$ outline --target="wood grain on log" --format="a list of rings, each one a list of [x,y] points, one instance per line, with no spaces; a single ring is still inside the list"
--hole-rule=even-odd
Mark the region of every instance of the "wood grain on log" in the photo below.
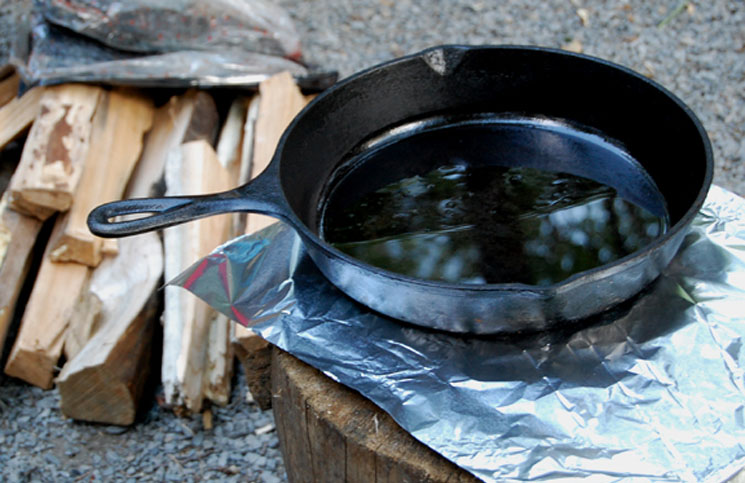
[[[43,88],[35,88],[26,92],[21,98],[12,98],[0,108],[0,149],[2,149],[9,143],[21,135],[31,124],[37,116],[39,110],[40,100],[42,97]]]
[[[79,296],[88,279],[90,269],[86,266],[74,263],[56,263],[51,261],[49,254],[50,246],[48,245],[22,318],[18,334],[5,367],[5,373],[47,390],[52,387],[53,378],[63,347],[67,327]],[[60,230],[65,220],[61,218],[56,222],[52,237]]]
[[[0,200],[0,352],[2,352],[6,338],[15,310],[17,300],[27,275],[32,256],[33,248],[42,223],[37,219],[20,214],[10,209],[7,202],[7,196],[4,195]]]
[[[156,233],[146,233],[121,240],[121,251],[117,257],[105,259],[93,273],[89,286],[77,308],[66,337],[65,352],[69,359],[56,380],[61,399],[61,410],[66,416],[76,419],[109,424],[128,425],[134,422],[143,388],[149,374],[153,333],[158,317],[157,288],[161,280],[163,265],[162,245]]]
[[[281,135],[297,114],[308,102],[289,73],[282,73],[268,79],[260,84],[255,124],[248,126],[253,117],[248,114],[244,135],[244,145],[250,143],[252,152],[250,167],[242,166],[241,171],[249,174],[250,178],[254,178],[264,170],[271,160]],[[233,330],[232,341],[237,356],[243,366],[249,388],[255,400],[262,409],[268,409],[272,404],[266,384],[269,378],[269,346],[261,337],[244,327],[236,324]],[[277,221],[275,218],[250,213],[247,218],[245,233],[251,234]]]
[[[149,375],[154,331],[158,322],[161,293],[158,289],[162,282],[163,268],[163,249],[160,235],[150,232],[121,239],[121,246],[116,257],[105,259],[92,274],[90,286],[70,325],[65,344],[68,362],[63,368],[57,380],[63,413],[72,418],[108,424],[128,425],[134,422],[145,384]],[[174,134],[174,106],[184,105],[175,98],[156,113],[154,125],[144,144],[142,156],[125,193],[125,198],[146,197],[152,195],[163,176],[164,163],[154,156],[163,151],[170,135],[180,138],[184,132]]]
[[[238,170],[240,166],[241,150],[244,134],[244,127],[249,103],[249,99],[241,96],[233,100],[229,108],[228,113],[220,131],[216,151],[218,159],[221,163],[237,181],[238,177]]]
[[[38,113],[26,141],[19,165],[10,183],[11,204],[13,208],[43,220],[56,211],[65,211],[69,208],[82,173],[89,144],[92,127],[92,119],[103,91],[98,87],[73,84],[45,88],[39,103]]]
[[[20,76],[14,72],[7,77],[0,81],[0,106],[3,106],[13,99],[17,97],[18,92],[20,83]]]
[[[260,95],[255,95],[249,102],[243,129],[243,141],[241,146],[239,176],[239,184],[244,184],[251,178],[251,172],[252,160],[254,149],[255,127],[260,105]]]
[[[272,381],[274,414],[288,478],[291,483],[337,481],[360,482],[477,482],[475,477],[445,459],[415,439],[405,431],[387,414],[361,395],[333,381],[322,373],[275,347],[272,352]]]
[[[144,134],[151,126],[154,107],[151,100],[142,94],[131,90],[117,89],[102,95],[92,122],[91,140],[83,166],[83,173],[77,187],[66,224],[59,236],[51,241],[52,247],[51,254],[53,261],[81,263],[95,268],[101,262],[104,239],[92,234],[87,225],[87,217],[92,209],[103,203],[120,199],[124,191],[133,169],[140,156]]]
[[[167,103],[157,109],[153,117],[152,127],[147,134],[140,159],[132,175],[132,180],[128,188],[128,197],[142,197],[163,196],[164,189],[158,189],[162,184],[165,168],[165,164],[169,154],[176,152],[187,139],[196,140],[202,139],[210,141],[215,127],[204,122],[205,119],[217,119],[217,109],[213,99],[208,93],[190,89],[185,94],[171,97]]]
[[[253,153],[250,171],[250,179],[256,177],[267,167],[273,156],[280,138],[287,126],[307,103],[307,101],[296,84],[293,78],[287,71],[271,77],[260,83],[259,88],[260,99],[253,140]],[[246,233],[254,233],[277,221],[274,217],[251,214],[247,220]]]
[[[202,409],[206,386],[212,381],[222,380],[229,384],[229,376],[206,375],[210,361],[208,347],[212,346],[229,345],[228,330],[210,330],[211,324],[217,323],[215,311],[206,304],[181,288],[166,287],[165,296],[163,361],[161,371],[166,401],[170,405],[196,413]],[[193,195],[221,191],[233,186],[227,172],[220,164],[212,147],[205,141],[194,141],[183,145],[180,150],[169,157],[166,167],[166,182],[169,195]],[[206,218],[166,229],[164,233],[165,253],[165,278],[170,280],[226,240],[227,232],[230,222],[230,215],[221,215]],[[216,337],[223,332],[226,340],[209,342],[211,332]],[[232,363],[221,366],[226,370],[232,369]],[[220,404],[228,401],[213,401]]]
[[[250,145],[252,141],[250,137],[246,137],[247,132],[245,128],[250,99],[242,96],[233,100],[231,104],[225,121],[222,127],[217,143],[216,153],[221,165],[226,169],[235,187],[245,182],[240,180],[243,153],[246,145]],[[240,235],[245,229],[246,213],[232,213],[232,221],[230,233],[230,238]]]
[[[262,410],[269,410],[272,404],[271,389],[271,345],[265,340],[244,327],[236,324],[232,343],[236,356],[243,366],[248,388],[254,400]]]

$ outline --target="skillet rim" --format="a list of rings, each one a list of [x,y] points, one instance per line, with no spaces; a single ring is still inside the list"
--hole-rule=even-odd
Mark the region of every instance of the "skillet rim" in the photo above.
[[[689,106],[664,86],[623,65],[590,55],[571,52],[551,47],[513,44],[487,45],[443,44],[377,64],[357,72],[341,80],[321,93],[302,109],[282,134],[270,164],[277,166],[275,174],[293,226],[301,237],[331,259],[338,259],[364,272],[385,278],[397,283],[424,287],[435,291],[487,292],[509,292],[530,293],[543,298],[549,298],[556,294],[593,281],[607,278],[627,268],[650,260],[652,254],[666,245],[683,230],[689,230],[695,217],[703,205],[713,180],[714,162],[711,142],[701,122]],[[316,105],[348,85],[384,68],[391,68],[398,64],[419,60],[424,61],[433,52],[456,50],[465,52],[482,51],[508,51],[543,53],[598,64],[626,75],[648,86],[673,103],[696,129],[704,149],[705,173],[696,197],[680,219],[670,227],[664,234],[648,244],[643,248],[609,263],[576,273],[558,282],[543,286],[512,282],[487,284],[471,284],[436,281],[407,276],[366,263],[335,248],[320,238],[298,216],[285,195],[281,175],[282,155],[288,140],[308,112],[314,109]]]

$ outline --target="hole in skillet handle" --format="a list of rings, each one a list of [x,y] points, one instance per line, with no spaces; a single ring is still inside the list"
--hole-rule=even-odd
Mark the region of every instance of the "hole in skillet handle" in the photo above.
[[[290,209],[282,195],[276,170],[268,169],[245,185],[225,192],[194,196],[178,196],[158,198],[141,198],[110,202],[97,207],[90,212],[87,221],[88,227],[94,235],[107,238],[130,236],[160,229],[214,215],[237,212],[250,212],[268,215],[284,220],[291,220]],[[117,220],[113,219],[126,215],[146,215],[135,219]]]
[[[164,228],[195,219],[199,217],[195,211],[192,197],[174,197],[170,198],[152,198],[134,199],[111,202],[97,207],[90,212],[87,221],[88,227],[94,235],[107,238],[129,236]],[[114,220],[118,217],[135,214],[146,215],[132,219]]]
[[[142,198],[111,202],[100,206],[91,211],[87,221],[89,228],[94,235],[111,238],[128,236],[161,229],[213,215],[242,211],[250,211],[252,207],[239,189],[235,189],[221,193],[196,196],[181,196],[158,198]],[[134,219],[118,220],[113,220],[120,216],[136,214],[145,215]]]

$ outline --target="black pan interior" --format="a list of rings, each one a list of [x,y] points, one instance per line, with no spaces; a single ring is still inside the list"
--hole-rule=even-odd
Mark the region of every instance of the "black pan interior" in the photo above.
[[[434,168],[458,163],[476,167],[494,165],[506,167],[524,167],[553,172],[566,173],[590,179],[613,188],[625,199],[645,208],[660,218],[667,218],[667,207],[654,182],[641,165],[620,146],[603,139],[602,133],[596,133],[585,127],[573,125],[570,121],[539,118],[525,118],[503,113],[481,113],[464,116],[441,116],[419,120],[382,133],[357,147],[336,168],[327,182],[319,209],[322,214],[342,210],[366,194],[402,179],[425,174]],[[378,149],[386,149],[387,157],[375,156]]]
[[[383,133],[426,119],[457,119],[501,115],[571,124],[605,138],[639,162],[664,197],[671,225],[679,221],[693,205],[707,176],[707,148],[698,124],[681,103],[641,76],[601,61],[565,53],[529,48],[479,48],[445,47],[361,73],[326,92],[292,126],[280,147],[280,178],[284,193],[295,213],[308,229],[318,234],[320,210],[334,178],[333,174],[349,156]],[[626,188],[633,191],[636,184],[644,191],[643,177],[630,176]]]

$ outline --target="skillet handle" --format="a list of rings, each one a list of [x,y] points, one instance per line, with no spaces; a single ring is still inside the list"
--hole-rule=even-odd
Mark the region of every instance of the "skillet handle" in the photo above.
[[[196,196],[180,196],[157,198],[142,198],[111,202],[97,207],[90,212],[87,221],[90,231],[97,236],[108,238],[133,235],[164,228],[213,215],[235,212],[249,212],[269,215],[284,220],[288,220],[290,209],[282,196],[277,174],[268,170],[242,187],[216,194]],[[131,214],[150,214],[146,216],[128,220],[112,221],[114,217]]]

